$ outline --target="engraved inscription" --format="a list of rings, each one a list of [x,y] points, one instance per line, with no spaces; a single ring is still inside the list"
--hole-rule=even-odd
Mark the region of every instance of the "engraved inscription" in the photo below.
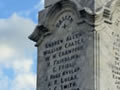
[[[66,29],[66,27],[68,27],[73,21],[73,15],[72,17],[71,13],[66,13],[68,14],[64,13],[64,14],[60,16],[62,17],[58,17],[60,18],[56,21],[56,25],[54,25],[58,28],[60,28],[60,27],[64,29]]]
[[[118,33],[112,32],[112,34],[115,39],[113,43],[114,59],[115,61],[114,60],[114,64],[112,68],[113,79],[115,80],[115,83],[117,90],[120,90],[120,34]]]
[[[80,89],[78,85],[77,80],[79,80],[80,76],[79,77],[77,73],[82,71],[81,66],[77,65],[77,60],[79,60],[81,56],[77,53],[79,52],[79,54],[84,48],[85,39],[84,36],[80,33],[74,33],[76,34],[71,34],[67,36],[63,39],[56,40],[51,42],[47,42],[44,47],[45,49],[43,53],[43,54],[45,58],[46,64],[47,62],[47,67],[49,68],[48,73],[49,71],[49,75],[47,75],[46,79],[48,90],[80,90]]]

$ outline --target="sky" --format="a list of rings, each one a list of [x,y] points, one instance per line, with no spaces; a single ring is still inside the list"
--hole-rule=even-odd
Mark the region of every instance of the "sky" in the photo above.
[[[38,11],[42,10],[44,7],[44,0],[0,0],[0,42],[0,90],[36,90],[36,76],[37,58],[37,49],[38,48],[34,47],[35,43],[29,40],[28,37],[33,31],[38,22],[37,23],[38,17]]]

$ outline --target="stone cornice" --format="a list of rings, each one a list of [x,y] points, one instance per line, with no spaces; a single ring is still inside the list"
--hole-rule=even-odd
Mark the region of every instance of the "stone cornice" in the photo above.
[[[80,25],[81,23],[86,23],[92,26],[98,26],[102,24],[104,24],[104,23],[111,24],[113,23],[113,19],[115,14],[118,14],[115,12],[117,8],[117,7],[120,7],[120,0],[105,0],[104,4],[103,3],[100,3],[101,0],[96,0],[96,2],[93,2],[93,0],[85,0],[83,1],[83,0],[60,0],[59,2],[56,3],[57,3],[47,8],[46,8],[45,9],[39,12],[39,23],[38,26],[35,28],[34,32],[29,36],[30,39],[33,40],[34,42],[38,42],[39,39],[44,35],[45,35],[45,33],[51,32],[51,31],[50,29],[49,26],[53,20],[54,21],[54,17],[64,5],[64,3],[66,7],[68,7],[68,8],[74,8],[72,10],[75,10],[76,14],[78,14],[79,19],[78,22]],[[104,0],[102,0],[103,2]],[[88,3],[87,1],[89,1]],[[82,2],[84,2],[83,4]],[[87,2],[86,4],[85,2]],[[96,6],[97,4],[98,6]],[[99,4],[99,5],[98,4]],[[52,26],[51,27],[52,27]],[[48,28],[48,29],[47,29]]]
[[[48,29],[41,25],[39,26],[40,25],[36,26],[35,30],[34,31],[29,37],[29,39],[30,39],[35,42],[39,42],[38,41],[44,34],[48,32]]]
[[[83,0],[85,1],[81,0],[64,0],[66,1],[62,0],[58,0],[58,3],[61,2],[71,2],[76,5],[77,9],[77,11],[81,12],[80,13],[80,15],[81,17],[82,15],[82,19],[80,16],[80,21],[81,22],[85,22],[89,24],[90,25],[99,25],[105,22],[105,23],[112,24],[112,14],[117,6],[119,5],[117,5],[120,1],[118,0]],[[53,6],[52,6],[48,8],[47,7],[48,13],[46,14],[49,14],[49,10],[52,12],[50,13],[55,13],[51,11],[53,10],[51,10]],[[57,4],[54,4],[54,8],[55,7]]]

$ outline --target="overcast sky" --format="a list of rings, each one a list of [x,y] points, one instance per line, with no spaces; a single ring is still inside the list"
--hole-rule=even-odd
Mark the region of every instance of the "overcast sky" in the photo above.
[[[42,8],[43,10],[43,5],[44,1],[42,0],[0,0],[0,42],[0,90],[35,90],[36,88],[36,66],[37,58],[36,60],[37,54],[36,49],[34,46],[35,43],[34,43],[28,39],[28,36],[32,33],[34,29],[38,19],[37,14]]]

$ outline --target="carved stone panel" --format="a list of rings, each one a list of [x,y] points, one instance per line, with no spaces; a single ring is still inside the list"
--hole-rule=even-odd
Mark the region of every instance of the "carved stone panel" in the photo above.
[[[120,52],[120,29],[119,22],[120,18],[119,17],[120,15],[119,10],[119,6],[117,6],[118,2],[114,7],[114,8],[112,7],[110,11],[111,11],[115,10],[113,11],[115,12],[110,15],[111,17],[111,22],[113,23],[107,23],[109,22],[102,23],[98,26],[95,27],[97,28],[95,28],[97,32],[97,37],[96,39],[98,42],[96,49],[98,49],[98,56],[97,54],[98,59],[96,59],[98,63],[96,65],[98,69],[97,70],[98,85],[97,86],[98,90],[119,90],[120,88],[120,54],[119,56]]]
[[[87,89],[92,90],[94,89],[94,67],[93,62],[94,64],[94,59],[93,52],[94,54],[93,48],[94,44],[93,39],[94,38],[93,27],[85,23],[81,24],[78,24],[79,15],[77,15],[77,12],[73,9],[69,7],[67,7],[62,9],[58,12],[58,13],[54,15],[53,19],[49,27],[51,32],[52,32],[51,35],[48,36],[44,38],[44,42],[43,40],[39,46],[38,44],[38,79],[37,77],[38,83],[37,82],[38,89],[36,90],[89,90]],[[89,78],[88,76],[89,74]]]

